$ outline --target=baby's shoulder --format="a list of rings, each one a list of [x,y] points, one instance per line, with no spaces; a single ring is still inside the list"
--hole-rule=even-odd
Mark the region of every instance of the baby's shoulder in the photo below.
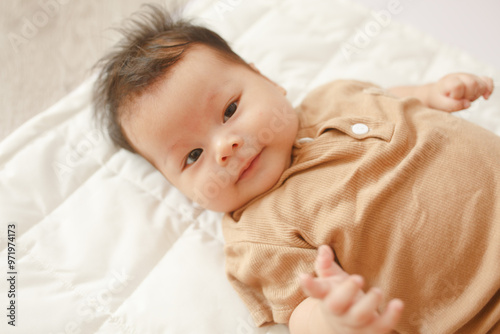
[[[378,91],[382,92],[383,90],[381,87],[373,83],[355,80],[339,79],[321,85],[314,88],[307,94],[302,103],[302,104],[318,100],[319,99],[333,99],[346,98],[355,94],[366,92],[367,90],[372,91]]]
[[[355,116],[358,111],[366,109],[362,106],[367,98],[369,99],[376,98],[376,95],[386,95],[382,88],[372,83],[354,80],[336,80],[317,87],[311,90],[296,109],[299,115],[302,127],[309,127],[314,126],[335,117],[348,117]]]

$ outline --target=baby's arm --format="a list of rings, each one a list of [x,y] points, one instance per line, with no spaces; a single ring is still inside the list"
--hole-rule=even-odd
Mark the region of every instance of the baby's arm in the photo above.
[[[487,100],[494,89],[493,79],[484,76],[480,77],[472,74],[462,73],[453,73],[445,76],[436,82],[419,86],[408,86],[396,87],[389,89],[391,93],[399,97],[415,97],[421,100],[428,107],[448,112],[453,112],[468,108],[472,102],[482,96]]]
[[[297,306],[293,312],[289,324],[291,334],[307,333],[368,334],[377,334],[388,333],[394,328],[402,313],[403,305],[400,300],[392,300],[381,315],[377,310],[382,301],[383,295],[379,289],[373,288],[366,294],[361,290],[363,283],[362,277],[345,273],[333,260],[333,253],[330,247],[324,245],[319,248],[319,252],[315,265],[315,271],[319,278],[313,278],[307,275],[302,278],[303,290],[309,297]]]

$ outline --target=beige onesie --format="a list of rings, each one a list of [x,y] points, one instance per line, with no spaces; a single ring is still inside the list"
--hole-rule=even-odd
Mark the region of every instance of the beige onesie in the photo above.
[[[230,281],[247,305],[257,325],[269,323],[287,323],[293,310],[305,297],[299,286],[298,274],[302,272],[312,273],[318,246],[326,243],[332,247],[340,264],[347,273],[363,275],[368,286],[378,286],[386,293],[387,299],[400,298],[406,303],[403,317],[396,329],[400,333],[485,333],[500,321],[500,137],[453,115],[426,108],[416,99],[398,99],[371,84],[353,81],[337,81],[312,91],[299,107],[300,127],[293,151],[293,162],[274,187],[235,212],[225,215],[223,222],[227,274]]]

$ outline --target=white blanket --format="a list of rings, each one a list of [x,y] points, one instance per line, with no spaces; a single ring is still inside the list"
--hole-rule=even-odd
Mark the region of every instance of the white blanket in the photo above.
[[[141,157],[113,147],[107,137],[97,130],[92,120],[90,92],[95,77],[90,77],[76,90],[51,108],[31,120],[0,144],[0,266],[3,277],[0,281],[1,302],[0,333],[7,333],[288,333],[287,326],[281,325],[256,329],[246,309],[225,278],[223,247],[224,243],[219,224],[220,214],[204,210],[190,202]],[[393,21],[397,14],[390,11],[376,14],[352,2],[337,0],[281,0],[201,0],[192,2],[185,13],[220,33],[247,61],[252,62],[265,74],[286,88],[291,102],[296,104],[313,88],[332,79],[345,78],[370,81],[385,86],[423,83],[435,80],[450,72],[463,71],[492,76],[498,83],[500,72],[476,61],[460,50],[443,45],[430,37]],[[468,110],[456,114],[500,134],[500,92],[496,91],[487,102],[481,98]],[[8,325],[11,301],[15,306],[15,327]],[[7,268],[8,252],[15,258],[14,267]],[[8,248],[8,229],[15,230],[15,238],[10,238],[12,248]],[[15,285],[5,279],[14,276]]]

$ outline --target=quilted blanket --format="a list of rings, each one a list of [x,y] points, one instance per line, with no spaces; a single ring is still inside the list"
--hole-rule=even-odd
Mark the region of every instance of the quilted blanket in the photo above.
[[[285,325],[256,328],[243,304],[226,279],[224,271],[223,239],[219,223],[221,214],[205,210],[190,201],[168,183],[160,173],[141,157],[113,146],[107,136],[97,128],[92,118],[90,95],[95,76],[91,76],[77,89],[52,107],[29,121],[0,144],[0,251],[1,333],[142,333],[289,333]],[[346,78],[368,81],[387,87],[403,84],[418,84],[433,81],[450,72],[461,71],[491,76],[499,83],[500,72],[477,61],[462,51],[443,44],[412,28],[395,22],[398,11],[392,7],[375,12],[350,1],[334,0],[273,0],[199,0],[190,2],[185,10],[185,15],[221,34],[244,59],[255,64],[266,75],[286,88],[291,102],[296,105],[312,89],[331,80]],[[455,114],[500,134],[500,94],[497,90],[488,101],[480,99],[467,110]]]

